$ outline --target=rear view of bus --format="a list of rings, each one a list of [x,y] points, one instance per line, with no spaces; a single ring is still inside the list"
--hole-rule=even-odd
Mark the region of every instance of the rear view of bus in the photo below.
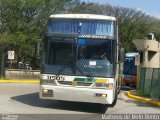
[[[115,104],[117,97],[117,88],[120,86],[118,81],[120,77],[119,75],[121,66],[120,65],[121,62],[118,55],[120,50],[117,38],[117,30],[116,19],[113,17],[99,15],[81,14],[59,14],[57,15],[51,15],[48,22],[47,32],[43,41],[44,43],[43,62],[41,71],[40,94],[40,99],[48,99],[70,101],[82,102],[93,103],[97,103],[105,106],[107,104]]]
[[[123,77],[124,75],[123,79],[123,83],[127,85],[127,86],[131,84],[132,84],[136,85],[137,79],[137,71],[136,58],[139,57],[139,53],[126,53],[125,56],[123,74],[124,74]]]

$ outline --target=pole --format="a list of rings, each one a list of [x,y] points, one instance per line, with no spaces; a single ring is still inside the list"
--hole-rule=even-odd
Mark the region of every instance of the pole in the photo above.
[[[1,64],[1,74],[0,72],[1,77],[4,77],[4,63],[5,55],[4,51],[2,51]]]
[[[140,91],[140,86],[141,74],[141,64],[139,65],[137,65],[137,82],[136,87],[138,94]]]
[[[12,69],[12,58],[10,61],[10,66],[11,64],[10,69]]]

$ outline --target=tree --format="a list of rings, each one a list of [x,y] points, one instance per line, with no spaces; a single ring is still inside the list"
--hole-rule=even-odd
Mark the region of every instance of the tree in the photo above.
[[[82,2],[82,3],[77,4],[77,6],[72,9],[71,12],[78,13],[83,13],[98,14],[112,16],[116,17],[117,20],[119,25],[119,38],[125,48],[126,52],[130,51],[134,51],[136,50],[132,42],[133,39],[142,39],[146,37],[150,31],[154,31],[150,29],[154,26],[152,25],[155,24],[155,18],[146,14],[139,10],[128,8],[112,6],[108,4],[103,4],[103,5],[95,3]],[[160,31],[157,27],[156,31],[154,28],[155,33],[156,33]],[[156,36],[158,35],[157,33]]]
[[[36,65],[35,56],[35,44],[37,39],[42,39],[46,30],[47,22],[47,20],[51,14],[61,13],[65,13],[68,8],[69,5],[74,4],[78,0],[60,0],[62,1],[56,0],[6,0],[0,0],[0,43],[1,49],[3,45],[3,51],[12,50],[14,50],[16,54],[16,58],[17,64],[19,61],[23,61],[24,63],[28,63],[34,65],[31,67],[36,68],[40,65]]]
[[[33,68],[37,68],[40,66],[40,62],[37,64],[35,56],[35,44],[37,39],[42,39],[45,33],[47,24],[47,20],[51,14],[68,13],[83,13],[107,15],[116,17],[118,21],[119,25],[119,37],[124,46],[127,51],[134,51],[135,49],[132,43],[133,39],[143,38],[147,36],[149,32],[154,33],[157,39],[160,39],[160,21],[151,16],[147,15],[141,11],[134,9],[119,7],[112,6],[108,4],[103,4],[81,2],[78,0],[21,0],[0,0],[0,51],[15,50],[17,63],[20,61],[31,64]]]
[[[150,32],[154,34],[155,35],[155,39],[159,41],[160,41],[160,20],[159,19],[155,19],[153,23],[151,24],[150,28]]]

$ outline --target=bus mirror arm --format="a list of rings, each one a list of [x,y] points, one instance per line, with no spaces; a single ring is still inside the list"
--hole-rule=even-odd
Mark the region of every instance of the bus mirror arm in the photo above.
[[[120,62],[124,62],[125,51],[124,48],[120,48]]]
[[[118,50],[118,59],[117,63],[125,62],[124,61],[125,51],[123,47],[122,49],[122,45],[119,43],[117,43],[118,48],[117,46]]]

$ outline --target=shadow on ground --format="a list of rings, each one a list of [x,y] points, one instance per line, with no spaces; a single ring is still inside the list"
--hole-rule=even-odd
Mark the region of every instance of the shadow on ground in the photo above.
[[[38,107],[44,108],[59,109],[63,110],[76,111],[82,112],[95,113],[102,113],[101,110],[102,106],[98,104],[85,103],[77,102],[68,102],[64,101],[52,100],[45,100],[39,99],[39,93],[37,92],[38,93],[34,93],[22,95],[12,97],[11,99],[28,105]],[[107,112],[107,107],[106,110]]]
[[[132,90],[136,90],[136,85],[131,85],[127,86],[123,85],[121,86],[121,90],[126,91]]]

